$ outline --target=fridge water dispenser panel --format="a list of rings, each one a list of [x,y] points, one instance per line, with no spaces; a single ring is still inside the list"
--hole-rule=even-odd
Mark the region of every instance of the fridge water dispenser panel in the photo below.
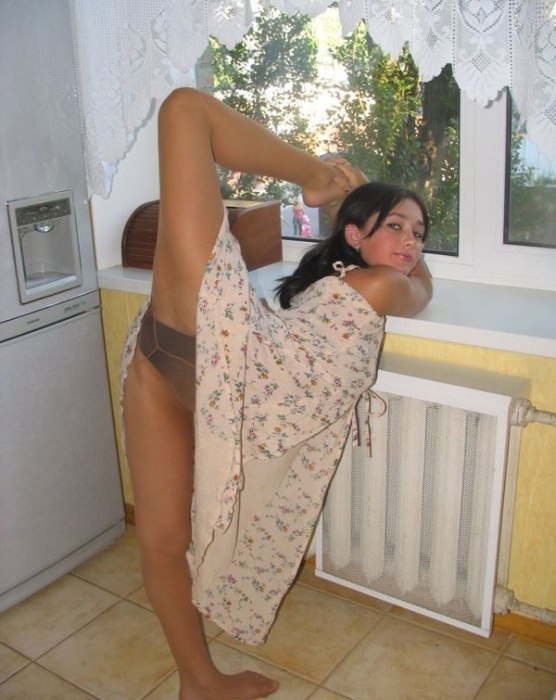
[[[78,287],[82,284],[82,273],[72,191],[66,190],[51,194],[8,202],[8,209],[20,300],[23,304],[52,295],[65,290]]]

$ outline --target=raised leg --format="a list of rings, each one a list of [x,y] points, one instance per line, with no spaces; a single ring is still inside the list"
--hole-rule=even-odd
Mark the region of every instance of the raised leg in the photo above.
[[[215,163],[225,166],[233,170],[268,176],[297,183],[301,186],[305,203],[310,206],[324,205],[341,197],[349,185],[345,176],[339,169],[285,143],[259,124],[242,116],[210,96],[195,90],[185,88],[175,91],[162,105],[159,116],[160,216],[157,249],[153,274],[153,300],[155,317],[189,333],[194,333],[197,296],[203,273],[223,217],[223,211]]]

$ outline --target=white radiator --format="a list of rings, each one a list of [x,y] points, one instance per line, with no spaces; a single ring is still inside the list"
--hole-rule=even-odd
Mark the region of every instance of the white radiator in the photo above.
[[[491,634],[499,549],[509,548],[509,536],[500,538],[502,508],[505,488],[504,529],[510,529],[516,468],[506,470],[511,433],[512,459],[517,456],[520,428],[510,427],[509,418],[515,400],[527,396],[527,382],[516,378],[384,354],[373,393],[370,412],[358,421],[359,433],[370,434],[370,444],[353,447],[349,440],[329,491],[317,532],[317,575],[412,610],[485,636]],[[502,551],[503,569],[507,566],[508,551]]]

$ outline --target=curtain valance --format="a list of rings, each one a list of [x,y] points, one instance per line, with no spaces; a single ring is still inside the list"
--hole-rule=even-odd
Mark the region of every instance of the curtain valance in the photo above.
[[[210,34],[230,48],[240,41],[252,23],[254,0],[168,0],[73,0],[78,79],[83,110],[89,181],[92,192],[107,197],[118,165],[159,102],[176,86],[193,84],[194,65],[207,46]],[[363,18],[373,41],[395,58],[406,41],[425,81],[433,79],[447,63],[451,63],[456,81],[467,96],[484,106],[496,99],[503,87],[508,87],[530,137],[548,158],[556,159],[556,9],[554,0],[338,0],[342,31],[347,36]],[[287,13],[300,12],[314,17],[331,5],[330,0],[271,0],[270,4]]]

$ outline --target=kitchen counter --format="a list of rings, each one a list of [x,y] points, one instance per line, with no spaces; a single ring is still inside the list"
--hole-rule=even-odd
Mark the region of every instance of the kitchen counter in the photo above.
[[[386,322],[386,331],[390,333],[501,350],[506,350],[556,359],[556,292],[438,279],[434,279],[434,298],[424,311],[412,318],[389,316]],[[117,266],[97,272],[99,288],[147,295],[151,294],[151,271]],[[249,277],[258,294],[272,303],[277,279],[295,270],[296,263],[282,261],[250,272]]]

